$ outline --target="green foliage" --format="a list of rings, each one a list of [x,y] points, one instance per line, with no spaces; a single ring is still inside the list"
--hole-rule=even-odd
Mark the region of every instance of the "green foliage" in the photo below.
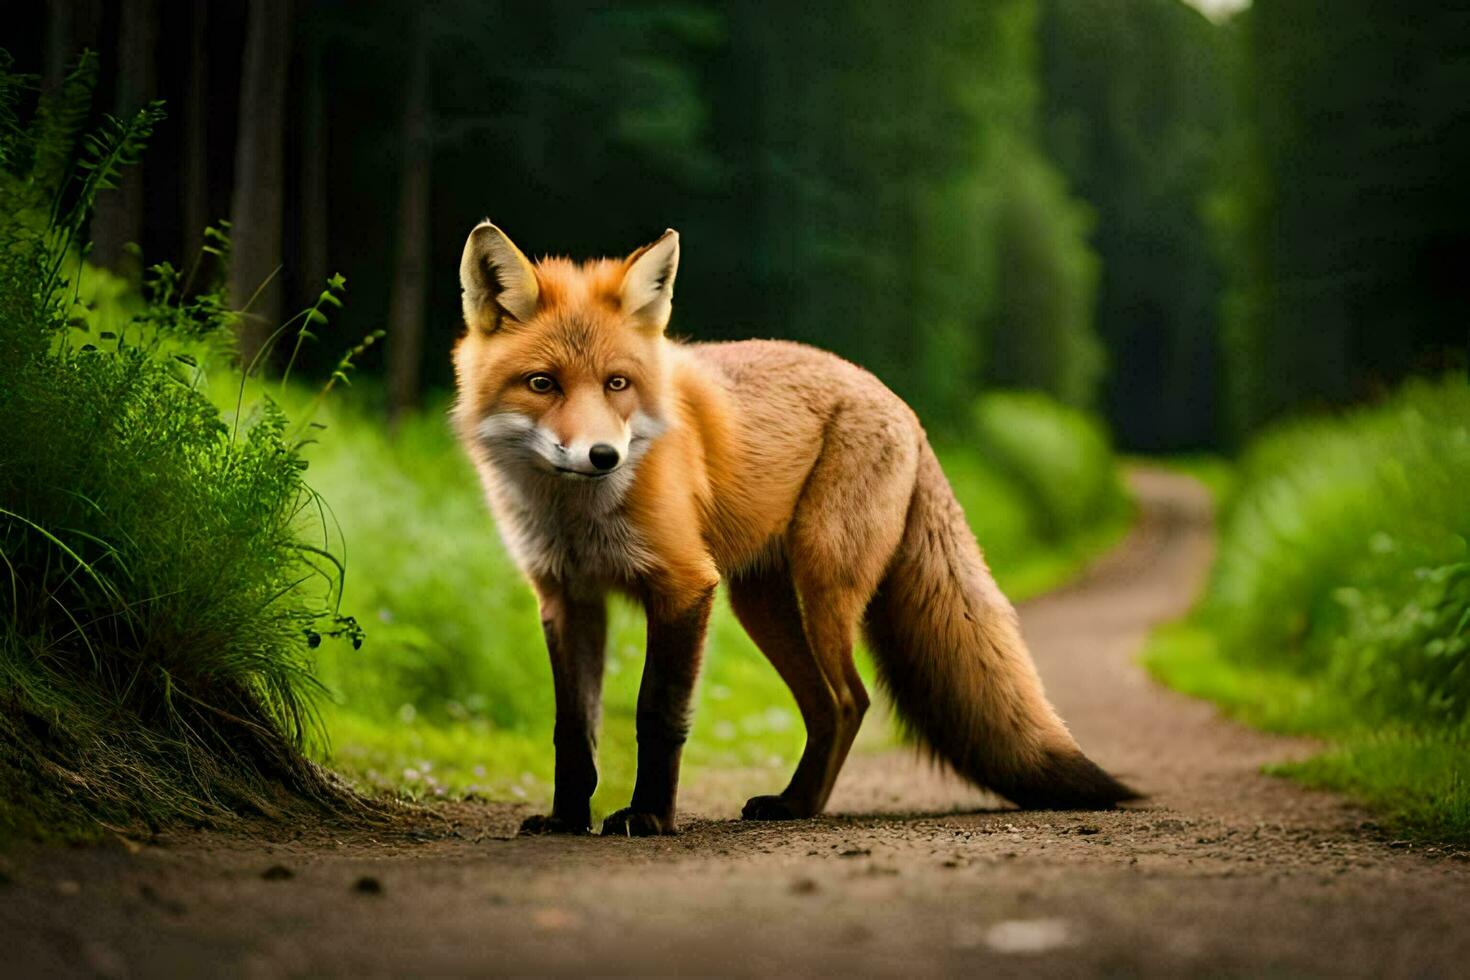
[[[178,273],[166,264],[150,269],[143,298],[128,297],[106,276],[81,264],[80,234],[95,198],[136,158],[162,111],[153,104],[126,121],[109,118],[73,147],[89,97],[95,63],[87,57],[59,91],[42,96],[33,121],[5,120],[5,167],[0,172],[0,586],[0,769],[15,777],[0,790],[0,829],[16,829],[15,806],[54,806],[66,822],[201,819],[224,812],[278,807],[281,787],[325,801],[337,795],[296,752],[312,723],[308,637],[336,629],[333,604],[343,570],[326,545],[319,501],[301,480],[305,463],[287,439],[287,417],[268,399],[227,423],[202,390],[204,362],[227,349],[231,316],[216,288],[185,294]],[[0,91],[22,84],[1,70]]]
[[[1451,724],[1470,719],[1470,590],[1467,586],[1470,530],[1470,390],[1460,378],[1437,383],[1414,382],[1383,406],[1356,411],[1340,419],[1306,421],[1282,428],[1257,442],[1242,460],[1239,492],[1227,514],[1206,610],[1232,650],[1281,662],[1290,669],[1324,673],[1355,702],[1384,716]]]
[[[1470,842],[1470,751],[1470,728],[1365,722],[1358,705],[1319,675],[1307,675],[1241,659],[1223,650],[1216,634],[1194,621],[1163,626],[1152,635],[1142,660],[1154,676],[1172,688],[1217,702],[1229,716],[1270,731],[1329,738],[1331,749],[1305,761],[1268,766],[1266,771],[1296,779],[1308,785],[1350,793],[1385,817],[1394,831],[1431,839]]]
[[[988,394],[975,403],[974,418],[977,446],[989,465],[993,466],[1024,492],[1034,514],[1033,532],[1042,540],[1057,545],[1107,523],[1128,508],[1106,430],[1094,417],[1054,402],[1034,391]]]
[[[1304,770],[1351,788],[1360,780],[1379,786],[1385,767],[1353,776],[1356,759],[1381,759],[1377,739],[1426,740],[1444,747],[1399,774],[1401,782],[1464,809],[1465,759],[1470,758],[1470,429],[1470,389],[1461,378],[1413,382],[1383,404],[1336,417],[1306,420],[1277,429],[1252,444],[1240,463],[1238,485],[1223,518],[1219,552],[1205,601],[1195,616],[1195,645],[1166,638],[1153,656],[1153,667],[1171,684],[1224,701],[1259,723],[1339,737],[1344,743],[1342,755]],[[1457,760],[1449,772],[1429,765],[1435,760]],[[1462,815],[1458,833],[1470,833]]]
[[[440,410],[406,418],[391,437],[374,412],[337,403],[324,411],[325,437],[309,450],[313,484],[328,498],[345,536],[352,569],[344,602],[365,615],[371,636],[361,650],[322,649],[318,674],[333,693],[323,715],[332,737],[331,764],[371,783],[417,793],[476,791],[543,800],[550,793],[553,692],[534,596],[500,545],[476,477],[453,438]],[[692,768],[770,767],[769,783],[784,779],[803,743],[801,720],[783,683],[720,602],[713,619],[687,758]],[[1039,509],[1037,497],[972,446],[952,445],[939,454],[1002,585],[1017,599],[1054,586],[1117,538],[1127,514],[1114,509],[1082,522],[1087,531],[1053,540],[1041,534],[1052,518]],[[612,605],[601,754],[602,778],[596,801],[600,813],[625,804],[634,772],[634,714],[643,653],[643,617],[626,603]],[[1111,468],[1112,460],[1070,447],[1069,438],[1091,439],[1094,430],[1076,425],[1052,436],[1063,457]],[[1073,415],[1037,397],[1014,400],[1012,419],[1034,412],[1073,420]],[[1084,473],[1083,482],[1107,483],[1108,475]],[[882,725],[872,724],[868,737],[882,738]]]
[[[1348,792],[1387,816],[1393,826],[1432,840],[1470,843],[1470,766],[1466,766],[1467,734],[1386,730],[1350,736],[1333,750],[1303,762],[1272,766],[1270,772],[1297,779],[1310,786]]]
[[[1046,391],[1067,404],[1086,408],[1093,403],[1105,367],[1103,348],[1093,328],[1098,266],[1097,258],[1085,245],[1092,220],[1084,207],[1069,197],[1060,175],[1029,153],[1012,165],[1008,189],[1000,214],[998,296],[988,332],[991,342],[987,375],[993,384]]]
[[[530,253],[587,256],[625,252],[674,225],[685,241],[673,331],[706,339],[781,336],[834,350],[872,370],[921,410],[932,430],[964,433],[969,403],[982,383],[1040,387],[1076,405],[1092,401],[1103,364],[1091,325],[1096,270],[1086,243],[1087,214],[1037,147],[1036,0],[1008,0],[966,5],[927,0],[899,8],[833,0],[786,9],[698,1],[608,7],[561,0],[531,9],[454,0],[429,12],[436,128],[435,269],[453,268],[469,224],[486,212]],[[325,38],[342,33],[380,46],[335,50],[327,100],[341,111],[355,160],[380,159],[399,121],[380,109],[401,97],[383,63],[405,58],[399,6],[380,2],[318,15]],[[355,317],[386,308],[392,241],[361,230],[393,195],[393,169],[362,165],[333,187],[339,252],[363,269]],[[446,349],[460,321],[452,277],[433,293],[427,351]],[[428,360],[432,379],[448,385],[447,357]]]

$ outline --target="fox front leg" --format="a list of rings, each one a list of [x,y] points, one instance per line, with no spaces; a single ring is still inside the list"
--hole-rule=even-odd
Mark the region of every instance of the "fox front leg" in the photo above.
[[[596,747],[605,656],[606,610],[604,598],[570,597],[560,586],[538,583],[544,633],[552,667],[556,709],[554,737],[555,761],[555,789],[551,814],[528,817],[521,825],[521,834],[568,833],[591,833],[590,799],[597,784]]]
[[[646,658],[636,713],[638,756],[636,783],[630,806],[609,815],[603,824],[603,835],[642,836],[674,833],[677,790],[682,750],[689,728],[689,706],[698,672],[714,591],[712,587],[700,594],[691,607],[672,613],[656,602],[649,602]]]

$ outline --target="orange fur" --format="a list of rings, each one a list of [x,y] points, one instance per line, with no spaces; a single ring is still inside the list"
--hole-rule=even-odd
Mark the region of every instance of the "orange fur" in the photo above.
[[[460,392],[454,416],[509,547],[539,592],[549,629],[577,633],[564,614],[568,596],[597,598],[610,589],[625,591],[644,603],[650,618],[650,657],[640,704],[640,776],[633,807],[613,816],[627,832],[659,832],[673,828],[673,784],[710,593],[724,579],[740,620],[793,689],[808,729],[808,747],[786,791],[748,803],[748,818],[807,816],[823,807],[869,701],[850,656],[856,627],[864,622],[900,714],[925,744],[964,775],[1025,805],[1106,806],[1132,795],[1086,759],[1046,700],[1008,603],[993,583],[913,412],[871,375],[833,355],[775,340],[687,346],[664,337],[678,259],[678,237],[671,232],[622,261],[546,259],[533,266],[488,222],[472,233],[462,266],[468,330],[453,353]],[[589,470],[589,445],[620,454],[620,464],[606,473]],[[643,776],[668,769],[668,752],[643,760],[646,720],[649,744],[671,744],[673,776]],[[567,729],[591,726],[583,706],[571,704]],[[570,743],[569,755],[584,757],[595,730]],[[582,822],[581,800],[561,808],[571,823]],[[555,391],[531,390],[536,374],[551,378]]]

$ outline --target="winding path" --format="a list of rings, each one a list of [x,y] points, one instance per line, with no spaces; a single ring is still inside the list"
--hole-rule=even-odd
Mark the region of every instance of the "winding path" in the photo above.
[[[1351,804],[1258,774],[1262,764],[1311,751],[1310,744],[1252,732],[1219,719],[1211,707],[1155,687],[1132,661],[1151,625],[1185,611],[1202,582],[1212,543],[1203,489],[1184,478],[1143,470],[1133,477],[1142,517],[1131,537],[1076,585],[1023,607],[1022,623],[1052,697],[1090,755],[1152,795],[1141,806],[1106,814],[1025,813],[1007,809],[897,751],[855,756],[840,782],[827,818],[795,825],[747,825],[731,819],[747,792],[767,790],[771,774],[729,773],[692,780],[683,835],[657,840],[511,839],[521,811],[501,805],[463,805],[453,811],[453,837],[341,838],[315,830],[276,844],[219,835],[177,835],[146,847],[26,851],[0,858],[0,972],[106,975],[661,974],[1260,974],[1462,976],[1470,969],[1470,864],[1461,856],[1390,845]]]

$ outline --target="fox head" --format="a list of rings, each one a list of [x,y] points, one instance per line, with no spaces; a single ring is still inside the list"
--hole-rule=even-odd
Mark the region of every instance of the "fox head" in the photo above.
[[[460,398],[454,411],[461,436],[474,454],[509,475],[538,474],[582,483],[620,476],[612,482],[624,485],[641,455],[665,427],[664,332],[668,324],[679,257],[679,235],[672,229],[622,260],[602,259],[579,264],[561,258],[532,263],[500,229],[486,220],[469,233],[460,268],[466,333],[453,352]]]

